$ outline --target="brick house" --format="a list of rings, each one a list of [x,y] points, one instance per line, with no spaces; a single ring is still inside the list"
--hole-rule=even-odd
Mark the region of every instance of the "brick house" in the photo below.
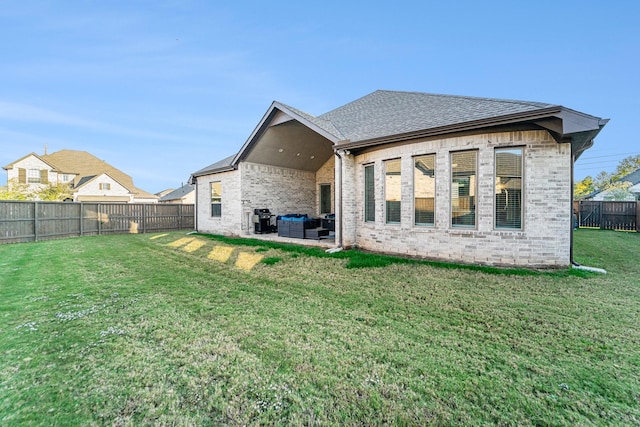
[[[202,232],[236,235],[251,233],[253,208],[268,208],[275,214],[298,213],[319,217],[329,211],[335,214],[335,236],[336,246],[460,262],[494,265],[562,267],[570,265],[572,254],[572,198],[573,162],[590,146],[607,121],[560,106],[545,103],[391,91],[377,91],[319,116],[314,116],[274,101],[238,153],[193,173],[191,180],[196,186],[196,228]]]
[[[183,185],[179,188],[174,190],[168,191],[164,194],[158,194],[159,198],[159,203],[186,204],[195,204],[195,186],[188,183]]]
[[[39,155],[35,153],[31,153],[3,167],[7,172],[7,181],[15,181],[22,184],[27,184],[31,187],[39,187],[51,183],[58,184],[68,184],[71,188],[74,202],[115,202],[138,203],[157,203],[158,197],[134,186],[132,178],[125,173],[85,151],[67,150],[61,150],[50,154]]]

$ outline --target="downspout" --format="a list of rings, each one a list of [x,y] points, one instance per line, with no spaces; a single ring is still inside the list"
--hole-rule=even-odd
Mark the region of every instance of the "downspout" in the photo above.
[[[571,164],[570,173],[571,177],[570,182],[570,206],[571,218],[570,225],[571,229],[570,234],[570,265],[578,267],[580,266],[574,259],[574,253],[573,249],[574,243],[574,228],[575,230],[574,221],[574,175],[575,155],[573,151],[573,145],[571,148]]]
[[[593,267],[585,266],[580,264],[575,261],[573,256],[574,254],[573,248],[574,242],[574,220],[573,216],[574,196],[574,171],[575,155],[573,152],[573,148],[572,146],[571,161],[571,170],[570,191],[571,213],[571,224],[570,239],[570,259],[571,267],[577,269],[598,273],[602,274],[606,274],[608,272],[604,269]]]
[[[198,194],[198,182],[197,178],[194,178],[195,182],[195,194],[194,215],[194,231],[197,231],[198,227],[198,199],[199,201]]]

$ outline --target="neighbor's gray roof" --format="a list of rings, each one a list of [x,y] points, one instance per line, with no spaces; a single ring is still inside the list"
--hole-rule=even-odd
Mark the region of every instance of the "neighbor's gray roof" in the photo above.
[[[322,115],[318,118],[330,121],[342,134],[343,138],[353,142],[441,127],[450,125],[512,114],[521,113],[552,107],[552,104],[533,102],[434,94],[426,93],[379,90]]]
[[[617,180],[617,181],[624,182],[631,182],[633,186],[639,183],[640,183],[640,169],[637,169],[637,170],[624,176]]]
[[[195,185],[191,184],[186,184],[181,187],[161,197],[160,200],[161,201],[177,200],[181,199],[190,193],[195,190]]]

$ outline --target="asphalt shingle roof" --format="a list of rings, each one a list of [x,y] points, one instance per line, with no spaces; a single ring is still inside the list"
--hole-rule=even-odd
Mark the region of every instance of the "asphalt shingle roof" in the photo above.
[[[160,198],[160,201],[178,200],[182,198],[191,192],[195,190],[195,185],[191,184],[186,184],[181,187],[167,194]]]
[[[637,169],[637,170],[624,176],[625,177],[621,177],[618,181],[623,182],[631,182],[633,186],[639,183],[640,183],[640,169]]]
[[[304,118],[310,122],[340,139],[344,139],[343,135],[337,127],[329,120],[314,116],[303,111],[282,103],[280,104],[289,109],[293,112]]]
[[[94,177],[102,173],[106,173],[138,197],[151,198],[156,198],[158,197],[134,186],[133,179],[128,175],[102,160],[85,151],[71,150],[62,150],[49,154],[40,156],[41,159],[53,166],[60,173],[76,174],[73,186],[77,188],[83,185]]]
[[[411,92],[378,90],[357,100],[319,116],[319,119],[330,121],[341,133],[346,140],[359,141],[468,122],[552,107],[552,104],[524,101],[506,100]]]
[[[374,92],[319,116],[315,116],[282,103],[276,103],[334,136],[337,141],[349,140],[350,142],[363,141],[453,125],[536,111],[557,106],[553,104],[537,102],[434,94],[428,93],[378,90]],[[214,172],[232,166],[234,155],[194,172],[193,176],[198,176]]]
[[[192,174],[194,176],[199,176],[208,173],[216,171],[220,169],[228,168],[232,166],[232,161],[235,155],[230,156],[225,158],[203,168],[197,171]]]

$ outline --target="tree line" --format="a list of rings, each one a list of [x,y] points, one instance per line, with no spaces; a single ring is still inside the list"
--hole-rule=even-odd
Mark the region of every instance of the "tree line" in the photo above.
[[[73,199],[73,195],[71,187],[67,184],[59,183],[53,183],[34,185],[30,185],[25,183],[21,183],[16,179],[10,179],[6,187],[0,187],[0,200],[22,200],[55,201],[63,201]]]
[[[597,174],[595,178],[588,176],[574,184],[574,198],[579,199],[585,198],[592,194],[606,191],[611,200],[626,200],[631,193],[629,189],[633,184],[630,182],[621,179],[640,168],[640,155],[629,156],[621,160],[617,166],[614,172],[610,173],[603,171]]]

